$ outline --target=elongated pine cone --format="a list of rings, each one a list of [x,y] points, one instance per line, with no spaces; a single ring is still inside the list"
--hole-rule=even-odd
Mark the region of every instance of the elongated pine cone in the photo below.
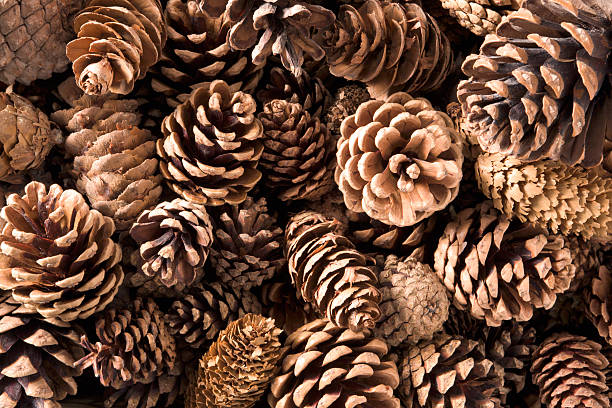
[[[25,195],[10,194],[7,204],[0,212],[0,217],[4,223],[0,237],[2,254],[7,258],[0,272],[0,289],[11,291],[13,299],[22,305],[20,312],[40,314],[45,321],[59,324],[77,319],[84,319],[105,308],[113,299],[124,278],[123,270],[118,264],[121,259],[121,249],[111,238],[115,229],[112,219],[89,207],[82,196],[74,190],[64,190],[56,183],[48,189],[41,183],[32,182],[25,186]]]
[[[150,131],[139,127],[142,115],[138,113],[139,103],[135,100],[120,100],[102,97],[93,97],[86,95],[75,102],[73,108],[56,112],[51,115],[52,119],[69,131],[64,146],[65,152],[74,157],[73,171],[77,179],[76,186],[79,191],[87,196],[93,208],[114,219],[118,231],[128,230],[139,215],[157,204],[162,191],[162,177],[159,173],[158,159],[155,154],[155,138]]]
[[[485,320],[489,326],[498,326],[505,320],[527,321],[532,317],[534,308],[550,309],[554,305],[557,295],[567,290],[575,273],[571,252],[562,236],[550,234],[544,229],[510,220],[495,209],[489,200],[474,207],[462,210],[448,223],[440,240],[435,255],[434,269],[452,296],[454,305],[462,310],[467,310],[476,318]]]
[[[502,20],[503,17],[520,8],[520,3],[524,0],[442,0],[442,5],[452,16],[456,18],[460,25],[468,29],[473,33],[480,36],[484,36],[488,34],[494,34],[497,26]]]
[[[444,113],[435,110],[427,100],[420,98],[413,98],[408,94],[401,92],[389,96],[385,101],[375,100],[361,104],[356,113],[343,121],[338,146],[335,180],[343,194],[345,203],[349,211],[365,212],[371,217],[387,224],[399,226],[410,226],[428,217],[447,206],[457,195],[462,175],[463,156],[459,138],[449,117]]]
[[[213,228],[211,219],[204,206],[196,204],[177,198],[170,202],[163,202],[157,205],[154,209],[145,211],[141,214],[130,230],[130,235],[140,246],[140,255],[143,261],[142,270],[146,275],[158,277],[161,282],[168,287],[175,286],[180,290],[200,280],[204,274],[203,268],[209,253],[213,240]]]
[[[486,37],[479,54],[469,56],[462,65],[463,72],[471,78],[460,83],[457,95],[467,119],[467,130],[477,137],[482,148],[487,152],[508,155],[527,160],[550,158],[572,165],[579,163],[586,167],[595,166],[602,161],[604,139],[610,126],[610,113],[612,109],[612,81],[610,59],[612,27],[612,6],[608,0],[525,0],[521,8],[503,19],[494,35]]]
[[[599,335],[612,345],[612,268],[608,262],[607,264],[599,266],[598,273],[587,287],[585,291],[585,300],[587,304],[586,311],[586,316],[593,324],[597,328]]]
[[[221,80],[215,80],[206,87],[198,88],[190,95],[189,99],[163,120],[162,126],[163,138],[157,140],[157,153],[161,157],[160,170],[172,190],[187,200],[200,204],[217,206],[225,203],[238,204],[246,199],[246,195],[261,178],[261,173],[255,168],[264,149],[259,139],[263,136],[263,127],[255,115],[256,105],[252,96],[241,91],[233,92],[227,83]]]
[[[290,335],[285,344],[290,348],[282,363],[282,370],[272,383],[268,401],[269,406],[273,408],[338,407],[370,407],[400,408],[400,401],[392,394],[399,384],[399,377],[396,364],[387,357],[388,347],[384,340],[372,336],[370,331],[355,332],[348,329],[339,327],[325,319],[318,319],[303,326]]]
[[[263,281],[271,278],[278,273],[286,263],[282,250],[283,230],[276,224],[276,218],[269,214],[266,199],[262,197],[255,202],[250,196],[242,203],[237,205],[222,207],[215,214],[215,227],[214,232],[215,238],[211,253],[211,264],[220,280],[231,286],[247,290],[261,285]]]
[[[263,314],[274,319],[277,326],[284,330],[288,335],[294,332],[300,327],[309,322],[314,320],[319,317],[310,304],[304,302],[297,298],[296,291],[290,283],[282,282],[272,282],[263,284],[261,291],[261,297],[263,310]]]
[[[74,30],[78,37],[66,45],[66,54],[71,62],[78,86],[89,95],[100,95],[109,93],[127,94],[132,91],[136,80],[144,77],[149,69],[160,59],[167,35],[160,0],[88,0],[87,5],[74,19]]]
[[[370,95],[374,98],[383,98],[397,91],[414,92],[425,92],[434,90],[440,86],[452,68],[453,63],[452,51],[448,40],[432,17],[425,13],[419,5],[405,2],[397,3],[375,0],[368,0],[359,6],[341,5],[335,24],[328,30],[322,32],[320,41],[325,49],[330,72],[336,76],[351,80],[361,81],[367,84]]]
[[[375,260],[357,251],[351,241],[339,232],[340,225],[337,221],[328,219],[316,212],[304,211],[292,217],[285,231],[285,252],[292,281],[301,298],[311,303],[334,324],[356,331],[373,328],[381,314],[379,307],[381,295],[377,287],[377,275],[375,271]]]
[[[559,333],[548,337],[534,353],[531,369],[534,383],[540,387],[540,401],[548,407],[553,408],[595,407],[602,408],[608,408],[610,404],[604,371],[609,366],[609,362],[601,352],[601,345],[584,337],[565,333]]]
[[[377,337],[384,338],[391,347],[396,347],[402,344],[415,344],[423,339],[430,340],[435,333],[442,330],[443,323],[448,319],[449,299],[444,286],[429,266],[411,258],[399,259],[394,254],[386,257],[384,269],[379,276],[382,299],[380,306],[382,315],[376,326],[374,332]]]
[[[248,314],[231,324],[220,333],[217,340],[199,362],[195,393],[193,408],[215,408],[219,407],[236,408],[250,408],[259,400],[280,368],[279,364],[285,352],[280,337],[282,330],[276,327],[273,319],[253,314]]]

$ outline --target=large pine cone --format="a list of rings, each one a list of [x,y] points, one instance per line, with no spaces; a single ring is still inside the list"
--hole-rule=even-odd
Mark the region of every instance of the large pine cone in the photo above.
[[[161,159],[160,168],[170,187],[178,194],[189,201],[207,205],[238,204],[246,199],[246,195],[261,178],[261,173],[255,168],[263,151],[263,146],[259,140],[264,132],[261,123],[254,115],[256,107],[254,99],[249,95],[240,91],[234,93],[225,81],[215,80],[207,87],[199,88],[192,93],[187,101],[177,107],[175,111],[165,118],[162,124],[163,138],[157,141],[157,151]]]
[[[342,5],[335,24],[330,30],[323,32],[321,41],[326,51],[330,72],[338,77],[365,82],[372,97],[381,98],[398,91],[414,92],[418,91],[425,92],[434,90],[440,86],[450,71],[453,59],[450,44],[445,35],[441,33],[435,20],[421,9],[416,3],[395,3],[377,0],[369,0],[357,8],[350,5]]]
[[[292,281],[298,292],[305,301],[313,303],[317,309],[333,323],[341,327],[348,327],[355,331],[373,328],[380,315],[379,303],[381,299],[381,295],[377,288],[377,276],[373,259],[358,252],[349,239],[340,234],[339,223],[328,219],[316,212],[304,211],[292,217],[286,229],[285,238],[285,251]]]
[[[140,128],[141,116],[138,112],[139,105],[136,100],[119,100],[85,95],[74,103],[74,108],[56,112],[50,117],[70,132],[64,145],[65,151],[74,158],[73,171],[77,178],[76,187],[83,194],[87,195],[93,208],[114,219],[117,230],[128,230],[141,212],[154,206],[158,201],[162,191],[162,178],[159,173],[158,160],[155,156],[155,139],[151,131]]]
[[[505,320],[527,321],[532,317],[534,308],[550,309],[554,305],[557,295],[567,290],[575,273],[571,252],[562,236],[549,234],[543,229],[513,221],[493,208],[489,200],[472,208],[463,210],[448,224],[439,242],[435,255],[435,271],[452,295],[455,306],[462,310],[467,310],[476,318],[485,319],[489,326],[498,326]]]
[[[282,370],[272,383],[271,392],[268,396],[268,405],[273,408],[302,408],[319,406],[340,407],[373,407],[400,408],[400,401],[393,396],[393,390],[399,386],[399,378],[396,365],[386,357],[388,348],[383,339],[373,337],[369,331],[356,332],[338,327],[325,319],[318,319],[303,326],[288,337],[286,344],[290,350],[282,363]]]
[[[286,333],[290,334],[294,332],[303,325],[320,317],[314,310],[310,304],[304,302],[297,298],[295,289],[290,283],[280,282],[265,283],[261,289],[261,296],[263,311],[263,315],[268,316],[274,319],[277,326],[283,329]]]
[[[509,216],[514,216],[522,221],[537,224],[556,233],[580,235],[586,239],[592,239],[603,242],[612,242],[612,178],[603,177],[594,169],[587,169],[577,166],[570,166],[549,160],[545,160],[532,163],[524,163],[517,159],[499,154],[486,154],[479,157],[476,167],[476,173],[482,191],[493,200],[494,206]]]
[[[579,163],[587,167],[595,166],[602,161],[602,152],[606,130],[611,127],[609,113],[612,109],[612,80],[610,60],[612,25],[612,6],[609,0],[526,0],[522,8],[506,17],[498,27],[495,35],[488,35],[480,49],[480,55],[470,55],[463,64],[463,72],[471,78],[459,84],[458,97],[467,118],[467,129],[476,136],[482,148],[491,153],[501,153],[529,160],[551,157],[571,165]]]
[[[8,197],[7,204],[0,213],[0,217],[5,224],[0,237],[2,254],[7,258],[0,270],[0,289],[11,291],[13,299],[22,305],[20,312],[40,314],[46,321],[57,323],[86,318],[103,309],[112,301],[124,276],[122,269],[118,264],[121,259],[121,248],[110,238],[115,230],[113,220],[90,208],[80,194],[73,190],[64,190],[56,183],[48,189],[40,182],[31,182],[25,188],[25,194],[21,197],[15,193]]]
[[[544,341],[534,354],[531,369],[534,383],[540,387],[540,401],[550,408],[566,408],[593,407],[608,408],[610,404],[604,371],[610,364],[601,352],[601,345],[582,336],[577,336],[566,333],[552,335]]]
[[[494,34],[497,26],[502,20],[502,17],[520,8],[520,3],[524,0],[442,0],[442,5],[452,16],[456,18],[460,25],[468,29],[475,34],[480,36],[484,36],[488,34]]]
[[[612,345],[612,265],[608,262],[607,264],[599,266],[598,275],[594,277],[590,285],[586,287],[585,300],[587,304],[586,313],[587,318],[592,322],[597,329],[600,336],[602,336],[606,341]]]
[[[463,156],[459,139],[451,120],[446,114],[435,110],[427,100],[420,98],[415,99],[405,93],[395,93],[384,101],[376,100],[363,103],[355,114],[345,119],[341,127],[341,137],[338,143],[336,181],[343,194],[346,206],[354,212],[366,212],[370,217],[390,225],[403,226],[412,225],[446,207],[457,195],[462,175]]]
[[[166,40],[166,29],[160,0],[88,0],[87,5],[74,19],[74,29],[78,37],[66,45],[66,54],[73,64],[73,70],[78,86],[90,95],[99,95],[108,93],[127,94],[132,91],[135,81],[144,77],[149,69],[159,60]]]

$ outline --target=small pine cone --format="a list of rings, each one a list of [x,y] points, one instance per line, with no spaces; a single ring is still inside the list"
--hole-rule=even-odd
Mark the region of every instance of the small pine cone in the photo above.
[[[565,235],[579,235],[586,239],[593,239],[603,243],[612,242],[612,178],[603,177],[595,170],[588,170],[578,166],[569,166],[549,160],[530,163],[525,163],[511,157],[504,157],[500,154],[480,156],[476,165],[476,173],[481,190],[493,200],[494,206],[509,216],[514,216],[524,222],[531,222],[548,229],[555,233],[559,232]]]
[[[467,29],[460,25],[458,19],[450,15],[448,10],[444,8],[442,2],[446,2],[449,0],[427,0],[422,6],[425,12],[432,16],[438,25],[440,31],[446,35],[451,44],[462,44],[471,43],[473,39],[472,33]]]
[[[143,261],[142,270],[146,275],[159,277],[160,281],[168,287],[176,286],[180,290],[195,283],[201,279],[204,274],[203,268],[213,241],[213,228],[211,219],[204,206],[196,204],[177,198],[170,202],[163,202],[157,205],[154,209],[145,211],[141,214],[130,230],[130,235],[140,246],[140,255]]]
[[[513,11],[518,10],[520,6],[521,0],[442,0],[442,5],[452,16],[456,18],[460,25],[468,29],[473,33],[480,36],[484,36],[488,34],[494,34],[497,26],[502,20],[502,17],[507,15]]]
[[[42,166],[53,145],[61,143],[63,139],[60,131],[53,127],[46,114],[34,106],[30,101],[23,97],[11,92],[5,93],[0,91],[0,140],[2,147],[0,154],[0,181],[18,184],[23,182],[22,175],[24,171]],[[2,20],[1,9],[0,5],[0,21]]]
[[[121,231],[128,230],[141,212],[152,207],[157,203],[162,192],[162,178],[159,173],[158,160],[155,156],[155,138],[150,131],[140,128],[141,116],[138,112],[139,104],[134,100],[123,100],[85,95],[73,104],[73,108],[54,112],[51,118],[71,133],[66,138],[64,149],[74,160],[72,167],[74,174],[77,178],[76,187],[83,194],[87,195],[93,208],[114,219],[117,229]]]
[[[467,128],[478,140],[482,148],[489,153],[499,153],[530,161],[547,158],[559,160],[569,165],[580,164],[586,167],[593,167],[602,161],[604,138],[611,126],[609,113],[612,109],[612,83],[610,79],[612,8],[609,0],[527,0],[520,9],[503,18],[494,35],[486,37],[478,54],[469,55],[461,68],[470,79],[460,82],[457,94],[467,121]]]
[[[87,5],[74,19],[74,29],[78,37],[66,45],[66,54],[71,62],[78,86],[86,93],[92,95],[101,95],[109,93],[128,94],[133,90],[135,80],[144,78],[149,69],[160,59],[166,39],[166,28],[160,0],[88,0]]]
[[[0,235],[1,252],[7,259],[0,272],[0,289],[11,291],[13,299],[22,305],[20,312],[40,314],[47,322],[59,324],[77,319],[84,319],[105,308],[113,299],[124,278],[122,268],[118,264],[121,259],[121,248],[110,238],[115,230],[113,220],[90,208],[80,194],[73,190],[64,190],[56,183],[48,189],[38,181],[27,184],[24,196],[13,194],[8,197],[7,204],[0,212],[0,218],[6,223]]]
[[[462,175],[463,156],[459,139],[451,120],[446,114],[435,110],[429,101],[400,92],[392,95],[385,100],[374,100],[361,104],[355,113],[344,120],[341,127],[341,137],[338,142],[337,163],[335,180],[343,194],[346,206],[351,211],[367,213],[370,217],[390,225],[410,226],[430,216],[435,212],[445,208],[457,195]]]
[[[268,213],[267,201],[263,197],[255,201],[248,196],[242,204],[222,207],[215,215],[214,241],[211,252],[211,264],[220,280],[229,285],[246,290],[256,286],[261,286],[262,282],[273,277],[286,263],[282,250],[283,231],[276,223],[276,218]]]
[[[286,229],[285,238],[285,252],[292,281],[302,299],[313,304],[321,314],[340,327],[347,327],[355,331],[373,328],[381,313],[378,305],[382,297],[377,287],[377,277],[374,259],[359,253],[349,239],[340,234],[338,222],[329,220],[317,212],[305,211],[292,217]]]
[[[374,331],[376,337],[385,338],[390,347],[396,347],[403,344],[415,344],[421,340],[430,340],[436,332],[440,331],[448,316],[449,300],[445,288],[428,265],[423,264],[412,258],[398,259],[395,255],[391,255],[386,258],[384,269],[379,276],[382,299],[380,306],[382,315]]]
[[[300,104],[288,102],[284,100],[274,100],[265,104],[263,110],[258,116],[263,125],[264,131],[263,141],[264,149],[260,163],[260,168],[264,174],[266,187],[271,189],[281,200],[285,201],[306,199],[313,200],[319,199],[333,188],[334,184],[333,179],[334,155],[335,147],[332,139],[325,125],[321,123],[319,118],[311,116]]]
[[[602,246],[592,240],[588,241],[576,236],[566,236],[565,238],[572,255],[573,263],[576,267],[576,272],[575,276],[572,280],[569,292],[577,292],[590,285],[592,280],[598,273],[603,260]]]
[[[609,366],[609,362],[601,352],[601,345],[584,337],[565,333],[559,333],[548,337],[534,353],[531,369],[534,383],[540,387],[540,401],[549,408],[568,408],[589,407],[608,408],[610,405],[604,370]]]
[[[303,326],[288,337],[286,344],[290,350],[282,363],[282,370],[272,383],[268,401],[269,406],[275,408],[298,407],[375,407],[400,408],[400,401],[393,396],[393,390],[399,386],[399,377],[396,364],[387,357],[388,347],[384,340],[372,336],[370,331],[357,332],[338,327],[325,319],[318,319]]]
[[[597,328],[599,335],[612,345],[612,268],[608,262],[607,264],[599,266],[598,273],[593,279],[591,283],[585,290],[585,301],[587,305],[585,312],[587,317],[593,324]]]
[[[319,317],[310,304],[303,302],[297,298],[295,290],[290,283],[278,282],[264,284],[261,290],[261,296],[264,315],[268,316],[274,319],[277,326],[283,329],[286,333],[290,334],[294,332],[303,325]]]
[[[462,310],[467,310],[476,318],[485,319],[489,326],[498,326],[505,320],[527,321],[532,317],[534,308],[550,309],[554,305],[557,295],[567,290],[575,273],[571,252],[562,236],[549,234],[543,229],[513,221],[493,208],[490,200],[460,212],[447,225],[436,250],[434,269],[452,296],[454,305]]]
[[[400,376],[402,380],[402,384],[399,389],[404,405],[409,408],[447,407],[452,408],[500,408],[500,393],[503,382],[503,369],[484,356],[484,343],[457,336],[451,336],[444,334],[440,334],[428,341],[423,341],[418,344],[407,349],[401,361],[400,368]]]
[[[341,123],[344,119],[354,114],[362,103],[366,102],[371,99],[370,95],[365,87],[355,84],[340,87],[336,92],[330,107],[327,109],[325,119],[328,130],[335,138],[340,132]]]
[[[285,352],[280,339],[282,331],[274,325],[274,320],[253,314],[248,314],[242,318],[232,323],[220,333],[219,338],[202,358],[199,363],[197,379],[194,385],[195,389],[195,408],[216,408],[220,407],[235,408],[248,408],[253,407],[267,389],[270,383],[278,371],[280,362]]]
[[[177,107],[175,111],[164,119],[162,125],[163,138],[157,140],[157,153],[161,157],[160,168],[171,189],[186,200],[201,204],[217,206],[225,203],[238,204],[246,199],[246,195],[261,178],[261,173],[255,168],[264,149],[259,139],[263,136],[263,127],[260,121],[255,117],[256,103],[250,95],[240,91],[234,93],[226,82],[219,80],[215,80],[207,86],[195,90],[187,101]]]

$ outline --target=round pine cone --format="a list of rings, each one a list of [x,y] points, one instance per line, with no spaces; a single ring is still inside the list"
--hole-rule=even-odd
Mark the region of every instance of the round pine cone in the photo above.
[[[442,0],[442,5],[452,16],[456,18],[460,25],[468,29],[473,33],[480,36],[484,36],[488,34],[494,34],[497,26],[502,20],[503,16],[507,15],[513,11],[519,9],[520,3],[524,0]]]
[[[387,224],[399,226],[410,226],[446,207],[457,195],[462,175],[463,156],[459,138],[449,117],[444,113],[435,110],[427,100],[421,98],[415,99],[405,93],[395,93],[384,101],[374,100],[361,104],[356,113],[343,121],[338,146],[335,180],[343,194],[346,206],[354,212],[365,212],[371,217]]]
[[[256,107],[254,99],[249,95],[240,91],[234,93],[226,82],[219,80],[215,80],[207,86],[195,90],[187,101],[177,107],[175,111],[164,119],[162,125],[163,138],[157,140],[157,153],[161,157],[160,168],[171,189],[189,201],[207,205],[238,204],[246,199],[246,195],[261,178],[261,173],[255,168],[263,151],[263,146],[259,140],[264,132],[261,123],[254,115]]]
[[[286,333],[290,334],[294,332],[303,325],[319,317],[310,304],[303,302],[297,298],[295,288],[289,283],[281,282],[265,283],[261,289],[261,296],[264,315],[268,316],[274,319],[277,326],[283,329]]]
[[[399,378],[396,365],[387,356],[388,347],[382,339],[372,337],[369,331],[356,332],[338,327],[325,319],[318,319],[303,326],[288,337],[286,344],[289,348],[288,355],[283,359],[281,373],[273,380],[268,400],[269,406],[274,408],[297,407],[341,407],[379,407],[400,408],[399,400],[393,396],[393,390],[399,386]]]
[[[374,331],[377,337],[384,338],[391,347],[396,347],[402,344],[414,344],[423,339],[431,339],[435,333],[441,330],[444,323],[448,317],[449,300],[445,288],[429,266],[411,258],[401,259],[394,255],[389,255],[385,261],[385,266],[379,277],[382,300],[380,304],[381,316]]]
[[[597,275],[592,280],[591,284],[585,288],[586,316],[597,329],[600,336],[604,338],[608,343],[612,345],[612,267],[610,263],[599,266]]]

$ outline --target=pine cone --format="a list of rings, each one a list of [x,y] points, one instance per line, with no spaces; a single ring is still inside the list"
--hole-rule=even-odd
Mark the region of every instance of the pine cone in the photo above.
[[[448,10],[443,7],[442,0],[427,0],[424,4],[420,4],[423,8],[436,22],[441,32],[445,34],[451,44],[459,44],[464,45],[473,42],[473,34],[467,29],[460,25],[458,19],[450,15]],[[444,0],[446,3],[448,0]]]
[[[264,284],[261,290],[261,296],[264,315],[273,318],[277,326],[283,329],[286,333],[290,334],[294,332],[303,325],[319,317],[310,304],[303,302],[297,298],[295,290],[290,283],[278,282]]]
[[[263,139],[264,149],[260,163],[260,167],[266,179],[266,184],[282,201],[306,199],[311,200],[320,198],[333,188],[334,147],[332,139],[324,124],[320,122],[319,118],[311,116],[300,104],[288,102],[284,100],[274,100],[265,104],[263,110],[258,116],[264,126],[264,135]]]
[[[409,408],[418,407],[482,408],[489,407],[500,408],[500,390],[503,384],[503,370],[493,362],[484,356],[484,344],[473,340],[469,340],[459,336],[451,336],[444,334],[440,334],[428,341],[423,341],[418,344],[407,349],[401,362],[400,373],[402,384],[399,389],[404,405]]]
[[[460,25],[468,29],[473,33],[480,36],[484,36],[488,34],[494,34],[497,26],[502,20],[502,17],[507,15],[514,11],[519,9],[521,0],[442,0],[442,6],[449,11],[452,16],[456,18]]]
[[[383,101],[375,100],[361,104],[354,116],[350,116],[343,121],[338,146],[335,180],[343,194],[346,206],[354,212],[365,212],[371,217],[387,224],[399,226],[410,226],[444,208],[456,197],[462,175],[461,167],[463,162],[459,137],[453,128],[452,120],[445,114],[435,110],[427,100],[420,98],[415,99],[405,93],[396,93]]]
[[[562,236],[549,234],[544,230],[528,224],[513,222],[493,208],[489,200],[472,208],[463,210],[447,225],[436,250],[434,269],[452,295],[455,306],[462,310],[467,310],[476,318],[485,319],[489,326],[499,326],[503,320],[527,321],[532,317],[534,308],[550,309],[554,305],[557,295],[567,290],[575,273],[571,252]]]
[[[602,162],[602,152],[606,129],[611,127],[609,113],[612,109],[612,79],[610,67],[612,8],[608,0],[527,0],[520,9],[506,17],[498,27],[495,35],[486,38],[480,49],[480,54],[468,56],[461,69],[471,78],[460,83],[457,95],[467,119],[468,131],[474,134],[485,152],[500,153],[528,160],[552,158],[570,165],[579,163],[588,168]]]
[[[449,300],[445,288],[428,265],[423,264],[412,258],[400,259],[395,255],[391,255],[386,258],[384,269],[379,276],[382,299],[380,306],[382,315],[374,331],[377,337],[384,338],[391,347],[396,347],[402,344],[414,344],[423,339],[430,340],[436,332],[440,331],[448,316]]]
[[[381,299],[381,295],[377,288],[377,277],[373,259],[358,252],[347,238],[340,234],[338,222],[327,219],[322,215],[311,211],[304,211],[292,217],[285,231],[285,252],[292,281],[302,299],[313,304],[321,314],[340,327],[347,327],[354,331],[373,328],[381,313],[378,305]]]
[[[269,214],[266,199],[262,197],[255,202],[250,196],[242,204],[225,207],[214,215],[216,219],[214,233],[216,237],[211,252],[211,263],[221,281],[229,285],[247,290],[255,286],[261,286],[262,282],[273,277],[286,263],[282,250],[283,230],[277,226],[275,217]]]
[[[172,190],[189,201],[207,205],[238,204],[246,199],[246,195],[261,178],[261,173],[255,169],[264,147],[259,140],[263,133],[263,125],[254,115],[256,108],[255,100],[249,95],[240,91],[234,93],[224,81],[216,80],[207,87],[199,88],[192,93],[187,101],[177,107],[175,111],[165,118],[162,124],[162,130],[164,137],[157,142],[157,152],[161,158],[160,169]]]
[[[330,71],[333,75],[347,79],[365,82],[372,97],[379,99],[398,91],[414,92],[418,91],[425,92],[434,90],[440,86],[450,71],[452,64],[452,51],[447,38],[439,29],[434,19],[422,10],[420,6],[410,3],[401,4],[376,0],[369,0],[357,8],[347,4],[341,6],[334,26],[321,34],[320,41],[325,49]]]
[[[509,216],[515,216],[522,221],[527,221],[566,235],[575,234],[587,239],[593,239],[602,242],[612,242],[612,178],[601,177],[596,170],[587,170],[577,166],[569,166],[551,161],[540,161],[533,163],[524,163],[512,157],[505,158],[500,154],[480,156],[476,166],[476,172],[481,189],[488,197],[492,198],[494,205]]]
[[[586,313],[587,317],[597,329],[600,336],[604,338],[608,343],[612,344],[612,270],[609,263],[599,266],[598,273],[593,279],[591,283],[585,290],[585,300],[587,304]]]
[[[160,0],[89,0],[86,7],[74,18],[74,30],[77,34],[77,38],[66,45],[66,55],[73,64],[73,70],[78,86],[88,94],[97,95],[110,93],[127,94],[132,91],[136,80],[144,77],[150,67],[154,65],[160,58],[167,34]]]
[[[609,362],[601,352],[601,345],[581,336],[577,336],[566,333],[559,333],[548,337],[534,353],[531,369],[534,383],[540,387],[540,401],[550,408],[597,407],[608,408],[610,404],[607,394],[608,390],[605,380],[604,370],[609,366]]]
[[[575,276],[572,280],[569,291],[576,292],[590,285],[592,280],[599,273],[599,268],[603,261],[603,253],[600,245],[593,241],[586,241],[581,238],[574,236],[566,236],[565,239],[572,254],[573,263],[576,267],[576,272]]]
[[[283,331],[274,326],[274,320],[253,314],[249,314],[232,323],[220,333],[218,340],[214,343],[200,361],[198,371],[198,377],[195,385],[195,408],[215,408],[219,407],[236,408],[249,408],[254,406],[264,393],[278,371],[280,362],[285,352],[279,337]]]
[[[141,212],[152,207],[157,203],[162,192],[162,178],[159,174],[158,160],[155,156],[155,138],[151,132],[140,128],[141,116],[138,112],[139,104],[134,100],[120,100],[86,95],[75,102],[73,108],[56,112],[50,117],[70,132],[64,145],[65,151],[74,158],[73,171],[77,178],[76,187],[83,194],[87,195],[93,208],[114,219],[118,231],[128,230]]]
[[[339,134],[342,121],[346,118],[354,114],[362,103],[366,102],[371,99],[369,94],[365,87],[354,84],[340,87],[335,94],[331,105],[326,112],[326,116],[325,118],[328,131],[335,137]]]
[[[275,408],[327,406],[356,407],[361,406],[400,408],[399,400],[393,396],[393,390],[399,386],[399,378],[396,365],[386,357],[388,349],[383,339],[373,337],[369,331],[356,332],[338,327],[325,319],[318,319],[303,326],[289,336],[286,342],[289,351],[282,364],[282,370],[272,383],[271,392],[268,396],[268,406]]]
[[[48,322],[59,324],[77,319],[84,319],[105,308],[113,299],[125,275],[118,264],[121,259],[121,249],[111,238],[114,231],[114,223],[111,219],[90,208],[80,194],[73,190],[64,190],[56,183],[48,189],[38,181],[27,184],[23,197],[13,193],[0,213],[0,218],[6,223],[0,235],[1,251],[8,261],[0,271],[0,289],[11,291],[13,299],[22,305],[21,312],[40,314]]]
[[[63,139],[60,131],[53,126],[46,115],[25,98],[11,92],[5,93],[0,91],[0,141],[2,145],[2,151],[0,151],[0,180],[11,183],[19,184],[23,182],[22,174],[25,170],[41,167],[52,147],[57,144],[61,143]],[[2,21],[1,6],[0,7],[0,21]],[[19,5],[14,7],[18,9]]]

